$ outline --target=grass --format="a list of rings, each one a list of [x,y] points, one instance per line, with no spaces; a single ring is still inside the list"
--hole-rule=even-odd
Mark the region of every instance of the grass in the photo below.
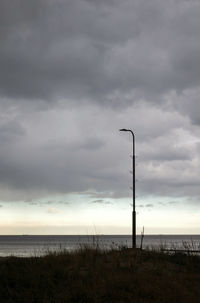
[[[0,259],[0,302],[3,303],[63,303],[70,302],[74,303],[79,302],[84,303],[88,302],[95,303],[105,302],[113,303],[111,302],[164,303],[186,302],[200,303],[200,257],[179,253],[167,254],[160,251],[142,250],[138,249],[134,250],[123,247],[106,251],[85,246],[74,252],[61,251],[57,253],[51,253],[42,257],[32,257],[28,258],[10,257]]]

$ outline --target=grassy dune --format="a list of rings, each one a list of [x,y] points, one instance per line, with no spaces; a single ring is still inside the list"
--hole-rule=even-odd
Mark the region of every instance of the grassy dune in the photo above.
[[[93,303],[104,302],[120,302],[171,303],[200,303],[200,257],[196,256],[189,256],[177,253],[170,255],[159,252],[135,250],[122,248],[118,250],[104,251],[97,249],[91,249],[86,247],[74,252],[60,252],[41,257],[19,258],[15,257],[1,258],[0,263],[0,303],[41,303],[89,302]]]

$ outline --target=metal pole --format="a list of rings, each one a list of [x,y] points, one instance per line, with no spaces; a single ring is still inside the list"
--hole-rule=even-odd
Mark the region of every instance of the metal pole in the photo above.
[[[132,248],[136,248],[136,219],[135,202],[135,137],[133,132],[131,131],[133,139],[133,155],[132,159],[133,165],[132,163],[133,167],[133,172],[132,170],[133,178],[133,203],[132,220]]]
[[[132,219],[132,248],[136,248],[136,218],[135,201],[135,169],[135,136],[132,130],[126,129],[120,129],[120,131],[127,131],[131,132],[133,140],[133,149],[132,164],[132,168],[133,180],[132,178],[133,186],[133,202]]]

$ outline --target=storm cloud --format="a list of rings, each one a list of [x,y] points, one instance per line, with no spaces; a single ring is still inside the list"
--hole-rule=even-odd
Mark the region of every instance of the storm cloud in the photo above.
[[[137,167],[137,191],[139,195],[178,196],[199,197],[200,141],[200,104],[199,100],[200,84],[200,1],[176,1],[112,0],[108,1],[70,0],[36,0],[32,1],[18,0],[14,1],[2,0],[0,4],[0,108],[1,112],[0,131],[0,186],[1,200],[27,199],[46,195],[93,191],[107,197],[127,197],[129,193],[131,160],[128,156],[131,151],[131,138],[126,134],[119,133],[118,128],[125,127],[133,129],[136,135]]]
[[[81,0],[55,1],[40,0],[32,1],[18,0],[14,2],[2,0],[0,5],[1,17],[1,31],[0,63],[1,67],[0,86],[2,96],[30,100],[41,99],[47,102],[63,99],[72,99],[79,102],[89,98],[92,102],[109,103],[115,105],[115,103],[127,103],[136,101],[140,98],[146,98],[152,101],[156,96],[162,99],[163,95],[173,91],[180,94],[189,89],[198,88],[200,77],[200,44],[199,39],[200,25],[199,20],[200,6],[198,1],[172,1],[168,2],[158,1],[134,1],[126,0],[122,2],[118,0],[102,2]]]

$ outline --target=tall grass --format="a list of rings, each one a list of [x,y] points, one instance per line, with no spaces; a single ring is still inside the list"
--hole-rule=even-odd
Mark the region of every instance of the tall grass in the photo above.
[[[135,249],[130,249],[126,247],[117,247],[113,246],[110,250],[100,249],[97,245],[93,247],[86,245],[79,248],[72,252],[66,250],[54,251],[50,251],[46,256],[25,258],[9,257],[0,259],[0,303],[42,303],[89,302],[93,303],[108,302],[167,303],[173,303],[177,302],[186,303],[199,303],[200,293],[199,280],[200,282],[200,257],[176,253],[170,254],[159,251]]]

